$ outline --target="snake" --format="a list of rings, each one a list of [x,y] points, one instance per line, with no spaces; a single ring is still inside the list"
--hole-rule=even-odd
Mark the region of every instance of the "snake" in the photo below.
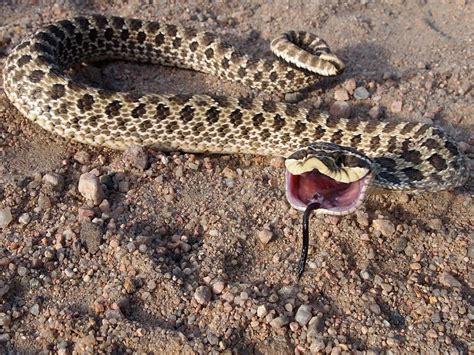
[[[241,52],[213,33],[168,23],[113,16],[91,15],[62,20],[38,30],[19,43],[8,56],[3,71],[5,93],[14,106],[27,118],[50,132],[86,144],[124,150],[132,144],[164,151],[180,151],[194,153],[248,154],[277,156],[285,159],[286,175],[286,196],[291,206],[302,211],[317,206],[318,213],[341,215],[353,212],[363,201],[368,187],[372,185],[394,190],[439,191],[461,186],[468,178],[467,159],[454,140],[440,127],[424,123],[399,121],[360,120],[337,117],[317,108],[304,108],[299,105],[254,97],[233,97],[218,95],[136,93],[115,91],[74,81],[67,71],[73,64],[107,60],[122,60],[163,65],[204,72],[220,79],[237,82],[257,90],[272,93],[296,92],[315,84],[323,78],[339,75],[345,70],[345,63],[331,51],[327,43],[316,35],[303,31],[288,31],[270,42],[274,58],[256,58]]]

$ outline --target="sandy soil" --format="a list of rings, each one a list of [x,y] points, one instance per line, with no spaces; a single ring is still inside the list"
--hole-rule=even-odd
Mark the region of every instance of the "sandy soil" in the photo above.
[[[150,165],[144,170],[126,164],[122,153],[87,147],[44,132],[19,114],[0,87],[0,211],[10,210],[14,220],[0,230],[0,350],[24,353],[124,352],[151,353],[344,353],[362,351],[368,354],[431,351],[467,354],[474,351],[469,325],[474,317],[472,263],[474,254],[473,181],[451,192],[418,194],[375,191],[357,213],[341,218],[313,218],[311,229],[312,243],[307,271],[298,284],[293,276],[301,244],[301,214],[291,209],[285,199],[282,161],[267,157],[146,153]],[[287,29],[307,30],[321,35],[349,67],[341,77],[321,82],[299,105],[335,110],[335,91],[349,90],[350,117],[380,116],[379,120],[396,119],[438,123],[459,140],[470,158],[474,153],[473,76],[474,51],[473,4],[469,1],[338,1],[315,1],[305,4],[292,1],[161,1],[156,4],[131,0],[124,5],[119,1],[58,2],[35,7],[25,2],[2,1],[0,8],[0,65],[23,36],[49,22],[81,14],[102,13],[166,21],[214,31],[242,49],[257,56],[269,55],[269,40]],[[134,91],[212,93],[231,95],[260,95],[247,88],[215,81],[212,77],[180,70],[119,62],[86,67],[77,73],[78,80],[93,81],[109,88]],[[94,207],[77,191],[80,174],[88,171],[98,175],[106,194],[106,202]],[[370,98],[360,100],[352,96],[352,83],[369,90]]]

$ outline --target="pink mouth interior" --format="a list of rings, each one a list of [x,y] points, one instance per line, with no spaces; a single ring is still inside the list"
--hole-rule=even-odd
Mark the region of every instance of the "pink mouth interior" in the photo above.
[[[352,183],[345,183],[339,182],[323,174],[316,170],[298,175],[287,172],[286,192],[289,203],[295,208],[299,210],[305,210],[308,205],[313,202],[321,201],[321,208],[340,214],[340,213],[349,212],[360,203],[364,194],[366,188],[365,177]]]

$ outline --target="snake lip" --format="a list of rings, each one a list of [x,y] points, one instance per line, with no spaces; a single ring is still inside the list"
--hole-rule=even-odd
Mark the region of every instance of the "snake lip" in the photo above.
[[[298,175],[286,171],[286,197],[292,207],[298,210],[304,211],[310,203],[317,202],[321,202],[321,207],[316,211],[321,214],[342,215],[349,214],[358,208],[364,199],[373,174],[369,173],[358,180],[349,183],[339,182],[315,169]]]

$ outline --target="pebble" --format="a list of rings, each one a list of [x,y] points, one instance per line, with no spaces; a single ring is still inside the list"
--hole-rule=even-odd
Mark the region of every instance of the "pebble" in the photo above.
[[[298,309],[295,316],[295,319],[301,326],[305,326],[309,322],[312,317],[312,307],[309,305],[301,305]]]
[[[346,90],[351,94],[353,93],[356,88],[356,83],[355,79],[348,79],[343,85]]]
[[[267,229],[262,230],[257,232],[257,237],[260,241],[261,243],[265,245],[269,243],[273,237],[273,233],[269,230]]]
[[[215,294],[221,294],[225,286],[225,283],[223,281],[217,280],[219,281],[215,281],[212,285],[212,289]]]
[[[326,346],[323,339],[321,338],[316,338],[311,342],[310,349],[310,353],[313,354],[318,354],[322,353]]]
[[[438,338],[438,334],[437,333],[434,329],[431,329],[427,331],[426,334],[429,338]]]
[[[4,334],[0,334],[0,343],[5,343],[9,341],[10,339],[10,335],[7,333],[2,333]]]
[[[381,309],[379,305],[375,303],[373,303],[369,305],[369,309],[375,314],[379,315],[381,313]]]
[[[20,224],[26,225],[31,221],[31,217],[28,213],[25,213],[21,214],[18,220]]]
[[[74,276],[74,271],[69,268],[67,268],[64,270],[64,274],[68,277],[69,277],[69,278]]]
[[[264,317],[268,314],[268,310],[266,306],[267,305],[259,305],[257,309],[257,315],[259,318],[263,318]]]
[[[58,190],[62,190],[62,189],[64,185],[64,179],[61,175],[54,173],[48,173],[43,176],[43,181],[51,186],[55,189]]]
[[[399,237],[395,242],[393,248],[395,251],[400,253],[404,251],[408,244],[408,239],[404,237]]]
[[[288,103],[293,104],[297,103],[302,100],[303,100],[304,97],[302,93],[298,92],[291,92],[285,94],[285,101]]]
[[[30,309],[30,313],[33,315],[38,316],[40,312],[40,309],[39,304],[34,304]]]
[[[10,208],[2,208],[4,209],[0,209],[0,228],[4,228],[8,226],[13,219]]]
[[[462,285],[454,276],[447,272],[443,272],[439,277],[439,282],[444,286],[448,287],[461,288]]]
[[[351,111],[351,107],[347,102],[341,101],[335,101],[330,107],[330,114],[337,118],[349,118]]]
[[[370,97],[370,93],[368,91],[365,87],[357,87],[354,91],[354,98],[359,99],[357,100],[362,100],[366,99]]]
[[[310,321],[307,328],[308,328],[307,333],[307,340],[314,339],[318,338],[321,334],[322,330],[324,326],[324,320],[323,318],[319,316],[314,316]]]
[[[28,269],[27,268],[23,266],[19,266],[17,270],[18,275],[20,276],[24,276],[28,273]]]
[[[371,118],[375,120],[380,118],[381,117],[383,112],[380,106],[376,105],[370,109],[368,113]]]
[[[391,221],[383,219],[374,219],[372,223],[374,230],[380,231],[383,236],[388,237],[392,236],[395,232],[396,230],[394,225]]]
[[[396,113],[398,113],[402,111],[403,102],[401,101],[395,101],[391,103],[390,107],[390,111]]]
[[[443,224],[441,220],[437,218],[433,218],[428,221],[427,226],[431,229],[435,231],[439,231],[443,228]]]
[[[44,211],[49,209],[52,207],[52,203],[50,198],[44,194],[41,193],[38,198],[38,202],[37,200],[38,206],[39,208]]]
[[[194,298],[199,304],[204,305],[208,304],[211,300],[212,294],[210,288],[207,286],[200,286],[195,290],[194,297]]]
[[[284,316],[286,315],[281,315],[271,320],[270,325],[272,328],[277,329],[281,328],[289,323],[288,317]]]
[[[336,101],[345,101],[349,100],[349,94],[347,90],[343,88],[337,88],[334,93],[334,97]]]
[[[78,187],[78,189],[82,196],[93,203],[95,205],[99,205],[105,197],[105,195],[101,185],[97,176],[93,174],[89,173],[85,173],[80,176]]]
[[[84,151],[79,151],[73,156],[74,160],[83,165],[85,165],[90,164],[91,160],[90,154],[88,152]]]
[[[122,156],[123,161],[127,164],[138,169],[143,170],[147,169],[148,161],[148,154],[142,146],[136,145],[129,145],[124,152]]]
[[[81,224],[80,238],[81,242],[85,245],[89,253],[94,254],[99,250],[99,248],[102,243],[103,230],[99,225],[89,222],[85,222]]]

